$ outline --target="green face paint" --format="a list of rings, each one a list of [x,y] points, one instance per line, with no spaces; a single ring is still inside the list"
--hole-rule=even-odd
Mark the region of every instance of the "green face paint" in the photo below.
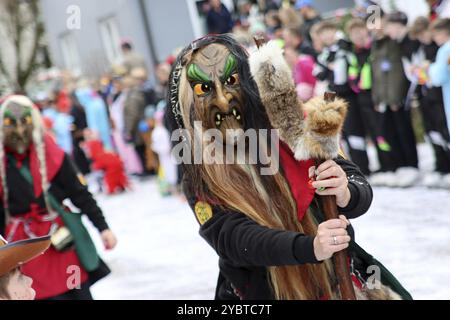
[[[221,77],[222,82],[225,82],[232,74],[236,72],[237,61],[234,55],[230,54],[227,59],[225,65],[224,69],[223,74]]]
[[[201,70],[197,65],[193,63],[189,66],[187,74],[190,81],[205,82],[211,82],[211,80],[206,73]]]
[[[30,117],[32,116],[32,112],[31,108],[27,108],[22,114],[22,118],[24,118],[30,116]]]

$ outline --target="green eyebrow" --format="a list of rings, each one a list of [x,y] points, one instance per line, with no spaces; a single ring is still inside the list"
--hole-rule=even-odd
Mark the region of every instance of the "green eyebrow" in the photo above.
[[[231,75],[233,71],[234,71],[237,64],[237,61],[234,55],[230,54],[227,59],[224,69],[224,72],[221,78],[222,81],[224,81],[228,79]]]
[[[12,112],[8,109],[7,108],[4,112],[4,116],[5,118],[9,118],[13,119],[15,118]]]
[[[28,109],[24,111],[22,115],[22,117],[32,116],[31,115],[31,109]]]
[[[188,71],[187,74],[190,80],[206,82],[211,82],[211,80],[207,74],[200,69],[197,65],[193,63],[188,67]]]
[[[7,118],[15,119],[15,117],[11,110],[7,109],[4,112],[4,117]],[[32,112],[31,108],[26,108],[28,109],[24,110],[21,116],[22,118],[33,115],[32,114]]]

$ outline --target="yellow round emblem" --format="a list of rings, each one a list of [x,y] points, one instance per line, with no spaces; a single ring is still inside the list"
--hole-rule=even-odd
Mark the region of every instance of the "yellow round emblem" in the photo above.
[[[83,186],[87,186],[87,182],[84,176],[85,175],[79,174],[77,175],[80,182]]]
[[[348,158],[344,151],[340,148],[338,154],[343,158],[346,160],[348,160]]]
[[[195,208],[194,210],[198,220],[201,225],[202,225],[212,217],[212,210],[211,206],[208,203],[200,201],[195,204]]]

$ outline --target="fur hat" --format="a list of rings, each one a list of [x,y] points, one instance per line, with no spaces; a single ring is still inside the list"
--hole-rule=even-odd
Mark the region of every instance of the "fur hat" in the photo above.
[[[46,251],[50,245],[50,236],[46,236],[9,243],[0,235],[0,277],[3,276],[16,268],[22,264],[27,262]]]
[[[251,73],[258,87],[261,98],[273,127],[280,130],[280,138],[289,145],[297,160],[320,159],[332,159],[338,157],[340,135],[347,111],[347,103],[341,99],[330,101],[317,97],[310,100],[303,105],[298,97],[291,70],[283,56],[283,50],[271,40],[268,44],[264,44],[257,50],[251,53],[249,60]]]

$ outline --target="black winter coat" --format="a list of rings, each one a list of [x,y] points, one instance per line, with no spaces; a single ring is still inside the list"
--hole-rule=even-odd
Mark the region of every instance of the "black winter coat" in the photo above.
[[[242,213],[231,210],[225,210],[212,205],[213,216],[200,227],[200,234],[217,253],[219,257],[219,266],[220,270],[215,299],[273,299],[274,295],[267,277],[267,267],[271,266],[294,265],[309,263],[319,263],[314,256],[313,241],[314,237],[296,232],[281,230],[276,230],[260,225]],[[373,196],[371,187],[355,164],[342,158],[334,159],[347,174],[349,181],[349,189],[351,193],[351,200],[347,207],[339,209],[340,213],[351,219],[362,215],[369,209]],[[193,194],[186,193],[190,205],[193,210],[197,200]],[[320,202],[316,197],[310,207],[312,211],[320,211]],[[350,236],[354,239],[353,229],[349,225],[348,230]],[[316,219],[323,221],[320,212]],[[185,187],[185,191],[190,189]]]

